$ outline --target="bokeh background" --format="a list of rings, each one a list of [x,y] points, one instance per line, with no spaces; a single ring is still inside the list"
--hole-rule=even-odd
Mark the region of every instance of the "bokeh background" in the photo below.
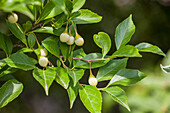
[[[158,46],[167,54],[166,58],[156,55],[149,53],[142,53],[143,57],[141,58],[130,58],[128,64],[128,68],[138,69],[142,71],[149,76],[134,86],[126,87],[122,87],[127,93],[129,105],[131,109],[131,113],[170,113],[170,74],[166,74],[160,70],[160,64],[166,65],[170,65],[170,50],[168,54],[168,50],[170,49],[170,0],[87,0],[83,7],[91,10],[103,16],[103,20],[99,24],[78,25],[78,32],[85,38],[85,42],[84,49],[86,53],[95,52],[100,52],[101,50],[97,47],[93,41],[93,35],[101,31],[105,32],[109,34],[111,38],[113,43],[112,48],[108,54],[112,54],[115,50],[114,40],[114,36],[115,30],[117,25],[131,14],[133,15],[133,20],[136,26],[136,31],[129,44],[135,45],[141,42],[148,42]],[[18,71],[13,75],[24,84],[24,90],[22,94],[16,99],[0,110],[0,113],[88,113],[88,112],[81,102],[78,96],[76,100],[73,109],[69,110],[69,99],[67,93],[61,86],[54,82],[50,89],[50,96],[46,97],[43,89],[37,81],[32,77],[32,72]],[[104,93],[102,93],[103,97],[103,109],[102,113],[129,113],[127,110],[116,103],[108,96]],[[0,11],[0,32],[8,34],[10,33],[5,22],[8,14],[4,13]],[[19,14],[19,23],[23,23],[29,19],[25,15]],[[87,83],[88,72],[81,80],[83,83]],[[38,34],[39,40],[42,40],[47,36],[45,35]],[[4,53],[0,51],[0,58],[4,58]]]

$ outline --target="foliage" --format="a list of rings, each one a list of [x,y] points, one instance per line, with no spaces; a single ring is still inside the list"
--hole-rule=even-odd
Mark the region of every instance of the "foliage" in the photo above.
[[[125,91],[118,86],[114,86],[117,85],[128,86],[135,84],[146,76],[143,72],[135,69],[126,69],[127,62],[129,57],[142,57],[139,52],[150,52],[164,56],[165,54],[158,47],[148,43],[141,43],[135,46],[127,44],[130,40],[135,31],[135,26],[132,20],[132,15],[118,25],[115,32],[115,43],[117,50],[111,55],[107,55],[111,48],[112,44],[111,40],[108,34],[100,31],[98,34],[94,34],[93,39],[97,46],[102,49],[102,53],[85,53],[82,48],[78,49],[75,49],[76,45],[78,46],[83,45],[84,39],[78,34],[76,25],[81,24],[89,24],[101,22],[102,17],[95,13],[87,9],[80,9],[84,4],[86,0],[46,0],[48,1],[40,0],[14,0],[10,1],[2,0],[0,3],[0,9],[4,11],[10,13],[14,11],[16,12],[20,12],[30,17],[31,21],[29,20],[22,25],[18,23],[11,23],[7,20],[6,22],[11,32],[10,36],[0,33],[0,40],[1,38],[0,47],[6,54],[6,58],[0,59],[0,77],[4,77],[8,74],[13,73],[19,69],[26,71],[33,70],[33,76],[44,88],[46,95],[48,95],[50,86],[55,81],[67,90],[70,100],[70,107],[71,109],[78,94],[79,94],[81,100],[86,108],[93,113],[101,113],[102,103],[102,97],[101,92],[106,92],[111,96],[113,100],[119,103],[125,107],[130,111],[127,101],[127,97]],[[23,87],[22,84],[14,79],[8,81],[2,86],[0,91],[2,94],[7,91],[13,91],[8,97],[6,94],[0,96],[0,98],[4,98],[8,101],[4,103],[0,100],[0,105],[4,106],[18,96],[21,92]],[[96,77],[97,81],[101,82],[106,80],[110,81],[107,86],[103,88],[99,88],[95,86],[80,83],[80,80],[83,76],[85,71],[89,69],[90,71],[88,79],[95,78],[92,71],[95,67],[99,69]],[[17,52],[13,50],[18,43],[13,45],[11,39],[11,35],[17,38],[22,47]],[[74,41],[72,45],[67,43],[61,42],[61,38],[67,37],[67,35],[60,35],[66,33],[70,37],[74,37]],[[38,40],[37,33],[51,34],[41,42]],[[57,63],[56,64],[48,59],[55,58]],[[32,58],[32,55],[37,55],[36,59]],[[50,53],[48,54],[44,54],[46,50]],[[14,89],[17,89],[16,93]],[[13,85],[15,83],[18,85]]]

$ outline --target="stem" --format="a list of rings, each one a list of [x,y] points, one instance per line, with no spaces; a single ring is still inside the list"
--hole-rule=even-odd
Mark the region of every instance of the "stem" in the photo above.
[[[73,26],[76,33],[77,34],[78,34],[73,21],[71,20]]]
[[[49,61],[49,65],[52,67],[54,67],[54,64],[53,66],[52,62]]]
[[[38,41],[37,37],[36,37],[35,33],[32,32],[35,37],[38,47],[41,47],[39,42]]]
[[[63,56],[60,56],[60,60],[62,63],[64,68],[67,68],[67,66],[65,65],[63,60],[62,59]]]
[[[21,32],[22,34],[23,32],[17,23],[15,23],[18,28]]]

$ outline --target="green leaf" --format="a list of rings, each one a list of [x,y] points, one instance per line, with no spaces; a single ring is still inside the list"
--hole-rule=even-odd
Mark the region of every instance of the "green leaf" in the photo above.
[[[46,95],[48,95],[49,89],[49,88],[54,80],[56,75],[55,71],[49,68],[45,70],[40,70],[42,69],[35,68],[33,71],[33,76],[43,87],[45,91]]]
[[[71,14],[69,13],[71,13],[73,9],[73,5],[72,1],[68,0],[65,0],[66,9],[69,15]]]
[[[68,88],[70,80],[68,75],[67,70],[61,67],[53,67],[52,70],[53,68],[56,72],[56,77],[55,81],[65,88],[66,90]]]
[[[88,61],[83,61],[86,60],[95,60],[93,63],[92,61],[91,65],[92,70],[93,68],[97,68],[105,65],[108,61],[109,60],[97,60],[95,59],[101,59],[102,58],[102,54],[100,53],[91,53],[87,55],[82,58],[83,59],[85,60],[82,60],[78,61],[74,67],[79,68],[90,69],[90,65],[89,65]]]
[[[30,48],[33,48],[36,42],[36,37],[35,39],[34,33],[33,35],[32,33],[28,35],[28,39],[26,40],[28,40],[28,44]]]
[[[3,66],[0,70],[0,77],[4,76],[5,75],[16,72],[18,69],[10,67],[7,65]]]
[[[129,112],[130,110],[130,109],[127,102],[127,98],[126,94],[124,90],[117,86],[113,87],[110,87],[106,89],[102,90],[104,91],[110,95],[114,101],[118,102],[119,103],[123,106],[128,109]]]
[[[30,70],[34,68],[35,68],[34,62],[29,58],[31,57],[29,57],[23,53],[15,53],[13,54],[9,57],[3,60],[11,67],[18,68],[26,71]]]
[[[48,19],[56,16],[62,13],[64,11],[60,9],[61,8],[55,7],[54,7],[45,19]]]
[[[19,50],[18,49],[17,53],[22,53],[33,52],[35,50],[28,48],[23,48]]]
[[[82,69],[77,69],[73,70],[68,70],[68,72],[70,76],[73,80],[74,86],[75,87],[78,81],[82,78],[84,74],[84,70]]]
[[[50,27],[42,27],[44,28],[39,28],[32,31],[32,32],[45,33],[51,34],[55,35],[60,36],[60,34],[64,32],[65,28],[59,28],[61,29]]]
[[[73,57],[77,57],[75,56],[80,55],[83,57],[87,55],[86,54],[83,49],[84,48],[82,48],[75,50],[73,53]]]
[[[107,63],[107,64],[100,68],[99,69],[96,77],[98,81],[108,80],[112,79],[113,76],[120,70],[125,68],[126,67],[128,58],[124,58],[122,59],[113,59]]]
[[[79,92],[80,98],[84,105],[89,111],[89,112],[94,113],[101,113],[102,101],[102,97],[100,91],[95,87],[90,85],[86,85],[83,87],[84,86],[80,87]]]
[[[27,41],[25,35],[22,30],[22,29],[19,25],[18,23],[14,24],[10,23],[11,22],[6,21],[8,26],[10,30],[14,35],[16,37],[20,40],[27,46]]]
[[[97,23],[101,21],[102,19],[102,17],[95,13],[87,9],[81,9],[80,12],[81,10],[81,15],[77,17],[72,19],[75,23],[76,24],[84,24]]]
[[[5,106],[10,102],[19,96],[20,92],[21,93],[23,89],[23,84],[14,79],[12,80],[10,80],[5,83],[0,89],[0,108],[4,107]]]
[[[33,32],[43,33],[54,34],[54,29],[56,28],[50,27],[42,27],[44,28],[39,28],[32,31]]]
[[[30,30],[31,30],[32,26],[32,25],[31,21],[27,21],[24,25],[23,23],[24,32],[26,32]]]
[[[102,47],[102,51],[103,57],[108,53],[111,47],[111,40],[108,34],[107,34],[103,32],[99,32],[98,35],[96,33],[93,37],[94,41],[98,47],[99,46],[101,49]]]
[[[135,46],[139,51],[144,52],[150,52],[164,56],[166,56],[160,48],[151,44],[143,42],[144,43],[141,43]]]
[[[81,12],[82,11],[77,11],[75,12],[70,15],[70,19],[75,18],[79,16],[80,16]]]
[[[40,21],[44,20],[45,18],[46,17],[47,17],[55,6],[56,5],[52,2],[54,1],[51,1],[47,2],[47,3],[43,9],[40,15],[39,20]]]
[[[66,15],[69,13],[67,11],[66,8],[65,0],[52,0],[57,7],[63,10]]]
[[[0,81],[7,81],[12,79],[16,79],[15,78],[12,74],[7,74],[7,75],[0,77]]]
[[[59,49],[58,44],[59,39],[55,37],[50,37],[46,38],[46,39],[42,41],[42,45],[52,54],[59,58],[60,58],[60,53]]]
[[[130,40],[135,31],[135,26],[132,20],[132,15],[130,15],[127,19],[122,22],[117,26],[115,34],[115,38],[116,48],[118,49],[123,46],[127,44]]]
[[[5,0],[4,4],[0,4],[0,9],[1,9],[5,12],[13,12],[14,11],[19,12],[23,14],[28,16],[29,17],[30,17],[33,21],[34,17],[33,15],[27,7],[26,4],[31,4],[30,0],[29,2],[24,1],[24,2],[14,0],[10,1],[9,0]],[[38,5],[40,4],[35,4]]]
[[[129,45],[125,45],[127,46],[124,46],[120,48],[115,52],[113,53],[111,57],[142,57],[139,53],[137,48],[133,46]]]
[[[68,58],[72,50],[75,48],[75,45],[72,45],[71,47],[71,51],[70,50],[70,46],[65,43],[62,43],[60,40],[60,49],[63,57],[66,59]]]
[[[45,6],[43,9],[41,14],[40,15],[39,21],[41,21],[45,19],[51,18],[57,15],[62,13],[63,12],[60,8],[56,7],[56,6],[53,1],[49,1]]]
[[[61,28],[64,23],[66,22],[67,18],[67,16],[63,13],[61,14],[56,16],[55,19],[56,20],[54,24],[57,28]]]
[[[85,4],[86,0],[73,0],[73,8],[72,13],[77,11]]]
[[[9,37],[5,35],[0,32],[0,49],[1,47],[4,52],[5,50],[5,53],[10,55],[12,52],[12,45],[13,47],[12,42],[10,38],[11,37]]]
[[[135,84],[139,81],[143,79],[143,78],[147,76],[144,74],[144,73],[137,70],[127,69],[123,69],[121,70],[116,74],[114,76],[109,83],[108,86],[113,85],[120,85],[129,86]]]
[[[73,86],[73,82],[71,81],[68,89],[67,90],[69,96],[70,102],[70,110],[72,108],[75,100],[78,94],[79,88],[79,83],[76,84],[76,86]]]
[[[170,65],[166,66],[164,66],[160,64],[161,69],[166,73],[170,73]]]

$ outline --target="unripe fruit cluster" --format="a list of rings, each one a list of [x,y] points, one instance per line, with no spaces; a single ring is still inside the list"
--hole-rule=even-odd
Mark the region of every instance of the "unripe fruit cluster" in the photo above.
[[[96,78],[94,77],[90,77],[88,81],[90,85],[95,86],[99,83],[98,82]]]
[[[71,35],[69,35],[69,34],[65,32],[61,34],[60,37],[60,41],[63,42],[67,43],[69,45],[73,45],[74,43],[78,46],[82,46],[84,43],[84,39],[79,35],[77,33],[75,38]]]
[[[8,17],[8,21],[11,23],[17,23],[18,19],[18,15],[15,13],[9,16]]]
[[[49,62],[47,57],[46,57],[48,53],[48,52],[45,48],[41,48],[43,49],[40,49],[40,55],[41,55],[39,59],[39,65],[43,67],[46,67],[48,65],[48,61]]]

